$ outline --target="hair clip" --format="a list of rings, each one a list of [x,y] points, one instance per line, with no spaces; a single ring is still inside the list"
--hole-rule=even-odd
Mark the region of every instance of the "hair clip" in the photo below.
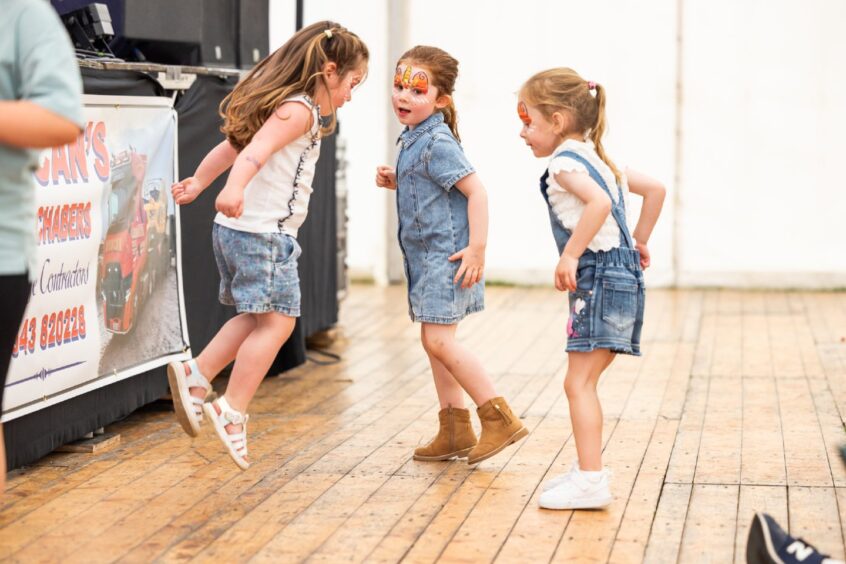
[[[587,83],[589,88],[589,90],[594,90],[597,88],[597,84],[596,83],[592,81],[588,81]]]
[[[328,29],[323,32],[327,39],[332,39],[333,35],[331,30]]]

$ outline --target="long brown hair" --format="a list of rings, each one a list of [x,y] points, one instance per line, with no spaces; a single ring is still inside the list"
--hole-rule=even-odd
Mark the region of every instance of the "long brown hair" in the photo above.
[[[221,130],[233,146],[240,151],[251,141],[254,135],[284,100],[294,94],[303,93],[314,98],[319,79],[328,91],[328,84],[323,73],[324,65],[329,62],[336,63],[339,77],[356,68],[369,59],[369,53],[365,44],[358,36],[335,22],[321,21],[299,30],[283,45],[256,65],[221,102],[219,111],[224,120]],[[334,132],[336,122],[334,106],[330,122],[319,130],[322,136]]]
[[[612,170],[618,183],[621,181],[621,173],[607,155],[602,144],[602,138],[607,127],[606,113],[605,109],[606,95],[604,87],[600,84],[586,81],[572,69],[562,67],[542,71],[529,78],[520,90],[521,97],[527,103],[535,107],[549,120],[555,112],[567,111],[575,121],[573,128],[576,132],[585,133],[594,144],[597,154]],[[592,89],[596,92],[595,96],[591,94]]]
[[[455,138],[460,142],[460,138],[457,127],[457,113],[452,96],[458,73],[458,61],[446,52],[436,47],[428,46],[415,46],[404,53],[396,64],[406,63],[423,66],[433,74],[432,83],[438,90],[439,95],[446,95],[451,97],[448,106],[438,109],[444,116],[444,121],[449,127]]]

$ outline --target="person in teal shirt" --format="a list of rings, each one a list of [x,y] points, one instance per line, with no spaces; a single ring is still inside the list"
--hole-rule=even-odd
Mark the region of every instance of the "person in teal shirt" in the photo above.
[[[34,171],[37,167],[39,150],[73,142],[82,131],[81,79],[72,44],[57,14],[46,0],[3,0],[0,12],[0,105],[0,376],[3,380],[0,395],[1,404],[12,350],[25,310],[35,272],[36,227]],[[0,424],[0,495],[4,491],[6,462],[2,428]]]

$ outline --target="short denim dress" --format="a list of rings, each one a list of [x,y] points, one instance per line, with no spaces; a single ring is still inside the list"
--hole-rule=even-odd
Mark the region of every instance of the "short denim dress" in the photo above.
[[[626,223],[625,202],[621,188],[617,186],[619,196],[615,204],[609,188],[597,170],[579,154],[571,151],[564,151],[556,155],[570,158],[583,164],[592,178],[608,195],[612,203],[612,214],[620,229],[620,246],[607,251],[596,251],[586,250],[579,260],[577,271],[577,289],[569,294],[569,308],[567,352],[588,352],[598,349],[607,349],[613,352],[640,356],[640,340],[643,321],[645,293],[639,252],[634,248],[634,243]],[[570,231],[564,228],[550,205],[547,193],[548,170],[541,178],[540,188],[548,207],[553,234],[560,256],[571,235]]]
[[[469,226],[467,212],[467,198],[454,186],[457,182],[475,171],[466,158],[460,145],[444,122],[442,113],[437,112],[412,129],[405,128],[398,141],[401,145],[396,167],[397,181],[398,239],[403,254],[405,271],[408,282],[409,315],[413,321],[440,324],[455,324],[467,315],[484,309],[484,280],[465,290],[453,281],[462,261],[449,262],[448,258],[469,244]]]

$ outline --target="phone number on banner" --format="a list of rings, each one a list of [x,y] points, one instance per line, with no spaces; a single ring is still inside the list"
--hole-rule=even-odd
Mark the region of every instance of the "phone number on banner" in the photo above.
[[[37,342],[41,350],[45,350],[80,340],[85,338],[86,334],[85,309],[83,305],[77,307],[69,308],[65,310],[43,315],[40,324],[40,333],[38,319],[34,317],[23,321],[19,337],[14,346],[12,353],[13,358],[19,355],[34,354]]]

